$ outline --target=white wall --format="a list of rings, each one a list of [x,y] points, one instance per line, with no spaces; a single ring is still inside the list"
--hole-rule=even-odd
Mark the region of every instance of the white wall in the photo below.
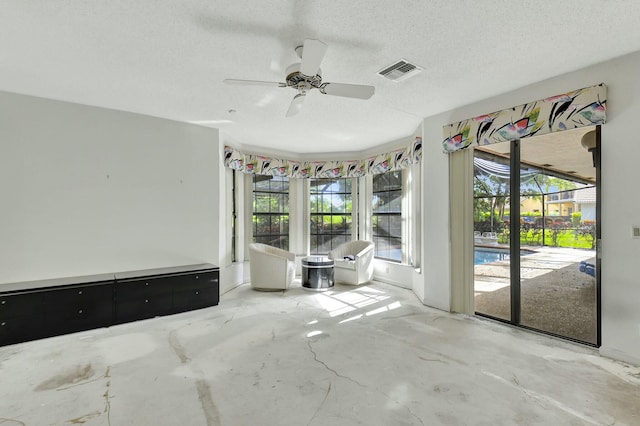
[[[220,156],[217,130],[135,114],[0,92],[0,192],[1,196],[0,233],[0,283],[4,283],[208,262],[218,265],[219,253],[220,198],[219,183]]]
[[[425,206],[424,234],[425,250],[423,272],[425,276],[425,303],[439,307],[446,305],[446,294],[452,284],[446,279],[448,267],[445,255],[438,251],[445,249],[448,241],[441,233],[447,222],[444,212],[448,207],[443,195],[447,189],[445,183],[447,157],[440,152],[439,144],[442,140],[441,127],[449,123],[603,82],[608,86],[608,123],[602,127],[602,340],[601,354],[640,365],[640,275],[635,265],[640,257],[640,240],[631,238],[631,225],[640,223],[640,199],[633,187],[640,179],[640,170],[636,162],[640,157],[640,146],[634,137],[640,112],[640,52],[551,79],[487,100],[454,110],[449,113],[424,119],[425,163],[424,192]],[[432,204],[442,211],[433,212],[428,204]]]
[[[450,311],[450,270],[449,209],[448,158],[442,151],[440,143],[442,139],[442,126],[448,123],[449,118],[445,114],[426,119],[423,124],[423,136],[422,201],[422,251],[421,270],[422,282],[418,281],[414,282],[414,291],[424,304],[444,310]]]
[[[374,259],[374,272],[373,279],[379,281],[395,285],[396,286],[412,290],[413,286],[415,270],[412,266]]]

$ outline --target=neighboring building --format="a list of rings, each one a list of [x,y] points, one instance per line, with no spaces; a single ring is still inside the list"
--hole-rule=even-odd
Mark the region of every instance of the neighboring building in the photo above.
[[[551,193],[545,197],[545,216],[570,216],[575,210],[575,202],[574,197],[575,191],[565,191],[559,192]],[[551,192],[555,191],[555,188],[550,191]]]
[[[557,188],[550,188],[550,194],[545,197],[544,204],[544,212],[545,216],[563,216],[569,218],[575,212],[582,212],[581,221],[590,220],[595,221],[596,201],[596,188],[593,186],[583,186],[570,191],[558,192]],[[541,197],[523,199],[521,206],[521,212],[532,212],[537,213],[543,211],[543,205]]]
[[[576,207],[576,211],[581,212],[581,221],[596,221],[596,187],[589,187],[582,190],[575,191],[575,195],[574,200]]]

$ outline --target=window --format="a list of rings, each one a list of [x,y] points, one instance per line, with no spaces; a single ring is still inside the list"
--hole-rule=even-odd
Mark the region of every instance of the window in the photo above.
[[[372,221],[373,238],[375,245],[375,257],[398,262],[402,262],[403,258],[402,249],[402,184],[403,180],[402,175],[402,171],[394,171],[373,176]]]
[[[275,177],[269,176],[253,175],[253,214],[252,218],[253,228],[253,241],[259,243],[263,243],[286,250],[288,250],[289,244],[289,182],[287,177]]]
[[[311,179],[310,184],[310,254],[326,254],[339,245],[352,239],[353,225],[352,207],[353,197],[352,193],[353,179],[349,178],[342,179]]]
[[[236,186],[236,170],[232,170],[232,176],[231,180],[232,184],[232,189],[231,200],[232,204],[231,225],[231,261],[235,263],[237,259],[236,254],[236,233],[237,219]]]

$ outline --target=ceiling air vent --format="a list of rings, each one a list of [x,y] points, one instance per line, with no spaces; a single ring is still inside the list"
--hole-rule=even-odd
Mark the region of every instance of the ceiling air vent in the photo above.
[[[407,61],[408,60],[401,59],[377,72],[377,74],[384,77],[396,82],[404,80],[420,73],[423,69],[420,67]]]

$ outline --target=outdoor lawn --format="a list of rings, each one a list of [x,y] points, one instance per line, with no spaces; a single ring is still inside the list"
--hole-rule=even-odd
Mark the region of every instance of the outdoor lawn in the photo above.
[[[522,228],[520,234],[520,244],[528,246],[546,246],[571,248],[594,249],[594,228],[592,225],[574,228],[561,227],[548,229],[544,229],[544,244],[543,241],[543,228]],[[498,242],[502,244],[509,244],[509,230],[503,230],[498,236]]]

